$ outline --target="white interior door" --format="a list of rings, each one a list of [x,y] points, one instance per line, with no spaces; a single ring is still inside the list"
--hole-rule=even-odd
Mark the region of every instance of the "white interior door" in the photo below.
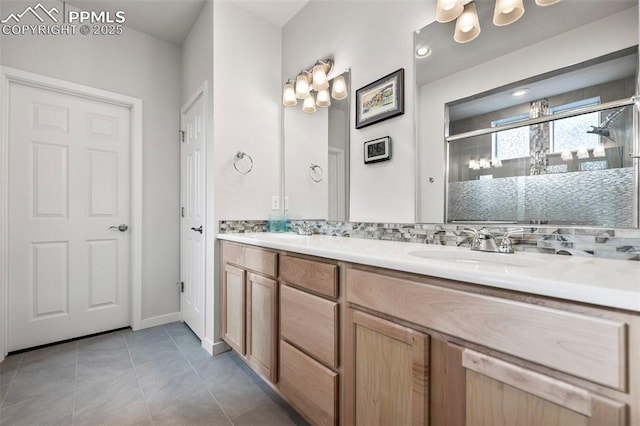
[[[182,132],[181,155],[181,280],[183,287],[181,295],[181,307],[183,320],[201,340],[204,335],[205,312],[204,308],[205,280],[205,240],[204,236],[205,214],[205,152],[206,124],[205,105],[203,91],[182,108],[181,123]]]
[[[130,325],[129,233],[127,228],[130,220],[130,176],[131,112],[128,108],[59,92],[14,83],[10,88],[9,137],[9,305],[8,351],[20,349]]]

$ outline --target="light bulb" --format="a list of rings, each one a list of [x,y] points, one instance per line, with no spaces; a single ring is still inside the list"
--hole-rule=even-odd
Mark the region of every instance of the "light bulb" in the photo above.
[[[345,79],[343,75],[339,75],[332,80],[332,88],[331,95],[334,99],[339,100],[345,99],[348,95],[346,83]]]
[[[297,101],[295,92],[293,84],[291,82],[287,82],[284,86],[283,91],[283,101],[282,101],[284,106],[293,106],[297,105]]]
[[[323,90],[322,90],[317,93],[316,101],[316,105],[319,107],[327,107],[331,105],[331,101],[329,92],[327,89]]]
[[[304,101],[302,111],[306,113],[315,113],[316,111],[315,99],[312,93],[310,93],[309,97],[307,97]]]
[[[309,97],[310,93],[309,83],[306,76],[302,73],[297,76],[295,88],[296,99],[305,99]]]
[[[312,86],[314,90],[318,92],[327,89],[329,86],[329,84],[324,65],[322,64],[316,64],[313,68],[313,75]]]
[[[464,8],[464,12],[457,18],[454,35],[454,40],[459,43],[465,43],[473,40],[479,35],[481,31],[479,23],[479,19],[477,13],[477,9],[474,3],[468,3]]]

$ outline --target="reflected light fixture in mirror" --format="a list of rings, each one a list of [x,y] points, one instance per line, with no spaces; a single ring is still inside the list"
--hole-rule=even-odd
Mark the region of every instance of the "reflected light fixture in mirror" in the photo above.
[[[593,149],[593,157],[596,158],[601,158],[606,156],[604,145],[600,144]]]
[[[293,89],[293,79],[289,79],[284,85],[282,103],[285,106],[293,106],[297,105],[296,99],[304,99],[303,110],[306,113],[312,113],[316,112],[316,106],[321,107],[329,107],[331,104],[331,98],[338,100],[346,99],[348,93],[348,89],[344,76],[340,75],[334,78],[330,85],[328,75],[333,69],[334,61],[328,58],[323,60],[319,60],[311,67],[307,69],[303,69],[295,78],[295,89]]]
[[[477,38],[481,31],[477,9],[473,1],[463,4],[463,0],[438,0],[436,7],[436,21],[442,23],[446,23],[456,19],[454,35],[454,40],[459,43],[466,43]],[[525,11],[523,3],[523,0],[495,0],[493,19],[494,26],[505,26],[514,23],[523,16]],[[554,4],[561,0],[536,0],[536,4],[540,6],[548,6]]]
[[[493,19],[494,26],[503,26],[508,25],[516,21],[523,16],[524,12],[525,12],[523,2],[522,0],[496,0]]]
[[[457,18],[462,14],[464,7],[461,0],[438,0],[436,8],[436,20],[441,23],[449,22]]]
[[[459,43],[465,43],[473,40],[478,37],[481,31],[476,7],[473,2],[464,6],[464,10],[457,20],[456,23],[454,35],[454,40]]]

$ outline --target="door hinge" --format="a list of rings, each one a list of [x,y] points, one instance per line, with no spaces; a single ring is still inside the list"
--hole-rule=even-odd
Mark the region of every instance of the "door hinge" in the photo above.
[[[177,284],[181,293],[184,293],[184,282],[178,282]]]
[[[179,137],[181,141],[181,142],[185,142],[185,136],[186,132],[182,130],[179,130]]]
[[[181,217],[184,218],[184,207],[181,207]]]

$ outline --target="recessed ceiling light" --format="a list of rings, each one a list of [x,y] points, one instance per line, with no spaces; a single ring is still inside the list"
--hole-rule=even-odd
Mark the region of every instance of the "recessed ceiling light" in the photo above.
[[[417,57],[423,58],[429,56],[431,53],[431,49],[427,47],[421,47],[417,49],[416,52]]]
[[[515,90],[510,94],[514,97],[519,97],[529,93],[530,89],[528,88],[520,88]]]

